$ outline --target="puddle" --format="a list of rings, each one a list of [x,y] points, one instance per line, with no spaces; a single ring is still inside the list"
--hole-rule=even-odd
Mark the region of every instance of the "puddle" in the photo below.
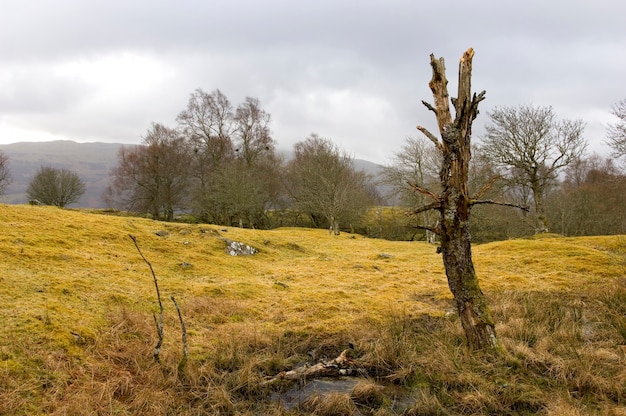
[[[350,394],[354,388],[362,379],[354,377],[340,377],[342,378],[324,379],[316,379],[307,381],[301,384],[296,383],[295,386],[283,392],[276,392],[272,394],[272,399],[280,402],[287,411],[301,404],[304,400],[313,395],[322,395],[330,393]]]
[[[353,377],[342,377],[338,378],[314,379],[301,384],[297,383],[288,390],[280,392],[274,392],[271,397],[272,400],[280,402],[284,409],[288,411],[298,406],[308,398],[314,395],[322,395],[333,393],[345,394],[350,395],[354,389],[356,385],[363,381],[363,378]],[[390,409],[398,414],[401,414],[415,403],[415,397],[411,395],[406,389],[398,386],[385,386],[386,396],[391,400],[391,404]],[[360,412],[355,415],[362,415]]]

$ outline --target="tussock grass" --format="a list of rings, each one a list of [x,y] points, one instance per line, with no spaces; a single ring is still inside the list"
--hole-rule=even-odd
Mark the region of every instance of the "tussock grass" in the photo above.
[[[291,229],[259,231],[203,225],[154,222],[150,220],[45,207],[0,205],[0,386],[0,414],[354,414],[357,410],[362,414],[625,414],[626,394],[626,236],[566,238],[553,235],[474,246],[474,258],[481,285],[490,300],[505,354],[468,353],[452,304],[441,262],[433,246],[420,242],[390,242],[353,235],[329,236],[325,230]],[[333,358],[351,343],[358,361],[369,373],[351,394],[312,397],[290,411],[273,401],[263,380],[315,358]],[[132,233],[157,274],[165,308],[165,334],[160,365],[151,358],[156,338],[152,314],[159,311],[150,272],[127,236]],[[178,366],[182,355],[180,323],[168,296],[174,295],[181,307],[189,335],[190,359],[185,369]],[[261,250],[256,256],[232,257],[224,252],[224,238],[243,242]]]

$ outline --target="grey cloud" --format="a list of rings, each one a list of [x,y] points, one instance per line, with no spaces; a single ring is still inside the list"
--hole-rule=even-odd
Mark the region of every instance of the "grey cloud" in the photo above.
[[[487,112],[495,106],[527,104],[552,105],[559,116],[589,118],[591,141],[603,141],[600,114],[625,95],[619,88],[626,64],[626,30],[622,24],[626,4],[619,1],[544,1],[504,2],[495,0],[422,2],[411,0],[311,1],[263,0],[201,1],[93,0],[25,1],[7,0],[0,15],[0,55],[4,61],[0,71],[0,118],[74,139],[88,137],[95,140],[137,142],[152,120],[172,124],[194,88],[220,89],[236,104],[248,96],[258,97],[272,114],[274,134],[283,148],[315,131],[332,138],[354,155],[386,160],[408,135],[416,135],[415,124],[433,125],[432,115],[419,102],[431,97],[427,84],[430,78],[429,53],[445,57],[453,92],[458,58],[467,47],[475,47],[473,87],[488,90],[475,130],[478,135]],[[88,63],[125,54],[147,59],[146,82],[135,74],[118,74],[125,88],[85,81],[81,76],[60,76],[49,71],[56,66],[79,61]],[[165,70],[162,77],[153,74]]]
[[[81,82],[64,77],[56,75],[46,65],[30,65],[17,67],[6,67],[0,68],[0,114],[6,115],[15,113],[34,114],[44,112],[61,113],[80,103],[89,92],[87,87]]]

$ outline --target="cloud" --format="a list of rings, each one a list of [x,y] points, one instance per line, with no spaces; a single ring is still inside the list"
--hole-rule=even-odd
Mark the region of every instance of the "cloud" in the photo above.
[[[586,119],[589,139],[596,144],[604,140],[602,112],[624,97],[619,87],[626,67],[626,30],[621,21],[626,11],[626,4],[617,0],[500,2],[495,0],[422,2],[410,0],[315,1],[257,0],[182,0],[175,3],[163,0],[24,1],[6,0],[0,18],[0,52],[0,123],[15,134],[0,133],[0,142],[11,142],[19,130],[45,138],[136,143],[152,121],[172,125],[195,88],[223,91],[236,106],[248,96],[257,97],[273,117],[272,131],[283,149],[314,132],[330,137],[352,154],[384,163],[399,149],[407,135],[417,135],[414,125],[421,124],[435,130],[433,116],[419,102],[431,99],[429,53],[445,57],[453,96],[458,58],[468,46],[475,48],[473,88],[488,91],[474,130],[478,136],[490,108],[525,104],[552,105],[559,117]]]
[[[82,140],[119,140],[123,141],[136,140],[138,136],[137,125],[142,122],[147,126],[151,116],[162,116],[170,112],[168,82],[176,77],[176,70],[165,63],[151,56],[124,52],[101,55],[49,64],[38,63],[25,68],[3,68],[0,84],[0,107],[4,121],[24,129],[42,130],[67,138]],[[159,112],[159,103],[163,103],[167,110]],[[148,102],[153,114],[149,114],[145,109]]]

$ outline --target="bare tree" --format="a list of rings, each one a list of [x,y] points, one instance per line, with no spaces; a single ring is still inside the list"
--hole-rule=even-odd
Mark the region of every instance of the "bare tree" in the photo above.
[[[249,226],[253,227],[266,218],[265,212],[268,207],[275,206],[280,194],[282,158],[276,155],[275,142],[271,135],[270,125],[271,115],[262,109],[258,99],[247,97],[244,102],[238,106],[235,112],[233,121],[234,128],[233,141],[236,155],[235,162],[232,166],[231,181],[231,199],[239,220],[239,226],[243,224],[242,219],[246,218]]]
[[[4,152],[0,151],[0,196],[4,195],[6,191],[7,186],[11,183],[11,177],[8,165],[8,157]]]
[[[531,235],[534,233],[534,227],[529,227],[525,218],[527,212],[519,210],[513,211],[502,203],[497,204],[478,204],[472,211],[472,219],[470,225],[471,234],[473,242],[485,242]],[[471,152],[472,157],[470,162],[468,178],[468,191],[473,195],[479,192],[488,184],[493,185],[483,192],[482,199],[495,201],[516,200],[510,193],[505,181],[501,180],[498,170],[486,155],[480,146],[473,144]]]
[[[557,120],[551,107],[519,106],[521,107],[500,107],[489,113],[491,121],[486,127],[486,134],[483,140],[483,149],[491,161],[499,167],[507,170],[502,172],[510,185],[518,190],[523,203],[532,202],[534,206],[537,220],[536,227],[537,232],[544,232],[548,230],[548,225],[544,202],[547,190],[556,183],[559,171],[581,157],[585,152],[587,144],[583,137],[584,123],[580,120]]]
[[[382,172],[382,183],[391,187],[391,196],[397,198],[402,206],[409,207],[423,206],[426,202],[426,196],[414,190],[412,184],[419,184],[433,190],[438,186],[438,168],[441,164],[440,155],[437,150],[431,147],[431,143],[425,138],[418,138],[408,137],[400,151],[395,153],[393,162],[390,166],[385,166]],[[426,224],[433,224],[432,211],[426,211],[421,214],[421,223]],[[434,234],[426,229],[426,240],[433,242]]]
[[[184,134],[192,144],[196,153],[200,158],[202,163],[211,167],[218,164],[225,159],[233,156],[233,146],[231,137],[233,129],[233,111],[231,103],[225,95],[218,89],[209,94],[198,88],[191,96],[188,102],[187,109],[178,114],[177,121]]]
[[[574,236],[585,235],[601,235],[622,234],[626,233],[626,177],[615,165],[612,159],[601,158],[597,153],[569,165],[565,170],[564,179],[557,190],[546,201],[551,221],[561,234]]]
[[[479,286],[471,255],[470,218],[471,209],[474,205],[489,202],[480,199],[492,183],[490,182],[479,190],[474,196],[470,196],[468,189],[468,179],[471,156],[471,125],[478,113],[478,104],[485,98],[485,90],[478,94],[471,93],[471,74],[474,51],[470,48],[463,55],[459,64],[458,96],[450,99],[447,88],[444,58],[437,59],[431,54],[432,79],[429,84],[434,97],[434,106],[422,100],[427,108],[436,114],[441,140],[421,125],[417,127],[427,138],[433,142],[441,155],[442,162],[439,174],[441,191],[436,193],[417,184],[413,186],[415,190],[429,197],[433,202],[415,210],[415,215],[433,209],[440,213],[438,226],[423,226],[440,236],[441,242],[440,251],[442,255],[449,287],[453,295],[459,316],[470,347],[474,349],[499,349],[494,323],[485,297]],[[454,120],[451,113],[450,101],[456,110]]]
[[[424,195],[415,192],[410,184],[420,183],[430,188],[438,187],[438,168],[441,164],[440,155],[436,150],[431,147],[431,143],[425,138],[419,138],[407,137],[400,151],[394,153],[394,158],[392,164],[384,167],[382,172],[383,178],[383,182],[391,187],[394,196],[398,197],[402,205],[412,207],[423,204],[424,200]]]
[[[235,136],[234,144],[237,155],[245,161],[246,165],[251,166],[261,157],[273,154],[275,146],[269,126],[271,118],[270,114],[261,108],[259,99],[247,97],[244,103],[238,106],[233,119]]]
[[[193,212],[205,222],[226,223],[227,215],[221,195],[224,188],[220,183],[220,179],[226,177],[229,166],[234,159],[234,149],[232,139],[234,113],[232,105],[226,96],[218,88],[209,94],[201,89],[196,89],[190,96],[186,109],[179,114],[177,118],[178,126],[192,150],[192,158],[189,162],[191,169],[190,193],[192,197]]]
[[[331,140],[322,138],[313,133],[309,138],[302,142],[297,143],[294,147],[294,158],[287,164],[285,177],[287,192],[294,202],[296,209],[311,216],[314,222],[320,225],[316,217],[322,217],[332,233],[339,234],[340,230],[340,223],[349,222],[362,215],[371,202],[371,194],[368,188],[368,177],[363,172],[354,170],[352,158],[336,146]]]
[[[38,170],[29,184],[26,193],[30,200],[36,200],[47,205],[54,205],[63,208],[67,205],[78,201],[85,192],[86,188],[84,183],[80,178],[78,174],[67,169],[61,169],[45,166],[41,166]]]
[[[618,158],[626,156],[626,99],[613,105],[612,110],[612,114],[618,118],[617,122],[609,125],[607,133],[608,145],[612,148],[614,157]]]
[[[139,212],[150,213],[154,219],[172,220],[176,209],[184,208],[186,202],[188,186],[189,168],[191,159],[187,144],[182,136],[175,130],[154,122],[149,128],[141,146],[121,147],[118,156],[118,164],[111,172],[111,183],[108,190],[108,202],[118,204],[121,208]]]

